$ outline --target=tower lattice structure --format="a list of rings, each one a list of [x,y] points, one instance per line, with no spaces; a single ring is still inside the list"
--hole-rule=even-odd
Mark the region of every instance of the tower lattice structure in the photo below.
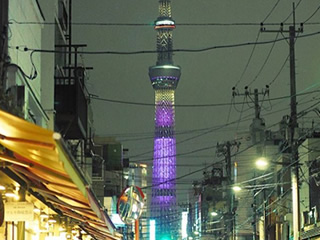
[[[174,104],[175,90],[178,84],[181,73],[180,67],[173,64],[172,55],[173,40],[172,37],[172,31],[175,27],[175,23],[171,16],[171,0],[159,0],[159,16],[155,22],[155,29],[157,32],[157,52],[158,52],[156,65],[149,68],[149,74],[152,85],[155,91],[155,130],[154,145],[153,168],[153,173],[152,177],[153,181],[151,205],[151,215],[152,219],[156,220],[156,239],[168,239],[177,231],[176,186],[175,180],[176,174],[176,142],[174,126],[175,126],[175,113]]]

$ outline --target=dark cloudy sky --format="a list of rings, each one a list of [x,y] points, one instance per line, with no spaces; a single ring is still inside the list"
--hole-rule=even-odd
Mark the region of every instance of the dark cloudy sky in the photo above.
[[[249,83],[251,89],[257,88],[261,90],[266,84],[270,84],[278,73],[289,53],[289,47],[287,41],[280,41],[275,44],[256,45],[251,60],[246,68],[253,46],[219,49],[195,53],[178,52],[174,54],[174,63],[182,67],[182,75],[176,93],[176,104],[202,104],[231,103],[231,88],[236,85],[241,93]],[[184,23],[259,23],[265,20],[265,24],[282,22],[292,13],[292,1],[264,0],[219,1],[215,0],[172,0],[172,15],[178,26],[173,32],[174,48],[183,49],[199,49],[223,45],[229,45],[256,41],[260,25],[243,26],[239,25],[225,26],[194,26],[178,25]],[[178,160],[178,165],[199,164],[199,166],[182,166],[178,168],[178,176],[197,169],[205,162],[210,163],[215,159],[215,149],[210,147],[215,145],[217,141],[233,140],[239,132],[247,130],[251,121],[237,123],[202,136],[195,137],[207,130],[239,119],[254,113],[253,109],[246,104],[233,107],[226,106],[218,107],[176,107],[176,120],[177,142],[190,138],[192,139],[177,145]],[[85,65],[95,67],[90,73],[89,88],[91,93],[103,98],[133,102],[154,103],[154,93],[148,77],[148,67],[156,63],[156,54],[141,54],[139,55],[84,55]],[[93,106],[96,135],[115,136],[129,149],[132,161],[146,159],[151,164],[153,144],[154,108],[149,106],[129,105],[93,100]],[[158,15],[158,0],[74,0],[73,21],[85,23],[127,23],[152,24]],[[87,51],[124,51],[155,50],[156,42],[156,33],[152,26],[91,26],[84,25],[73,27],[75,43],[87,43]],[[299,38],[296,42],[297,92],[317,90],[320,85],[320,34],[311,37]],[[268,126],[279,121],[283,115],[289,114],[289,99],[279,101],[265,102],[262,114]],[[270,86],[270,99],[289,95],[289,62],[287,62],[278,77]],[[306,21],[320,5],[320,0],[296,0],[296,23]],[[306,25],[302,35],[320,31],[320,9],[307,23],[319,23]],[[259,33],[258,42],[268,41],[289,36],[275,33]],[[298,98],[299,112],[308,106],[301,103],[317,98],[317,93]],[[280,25],[267,26],[267,30],[278,30]],[[272,51],[263,69],[259,72],[272,47]],[[242,102],[244,97],[235,97],[236,102]],[[293,22],[291,15],[285,23]],[[150,153],[137,157],[133,157],[146,152]],[[206,151],[196,151],[208,147]],[[196,153],[182,155],[192,151]],[[190,176],[187,180],[193,179],[196,177]],[[268,16],[275,5],[274,11]],[[242,113],[236,111],[243,109]]]

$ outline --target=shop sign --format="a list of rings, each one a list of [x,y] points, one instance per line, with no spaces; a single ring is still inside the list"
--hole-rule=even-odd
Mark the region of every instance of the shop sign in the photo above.
[[[33,221],[34,214],[33,209],[34,209],[34,205],[32,203],[26,202],[6,202],[4,205],[5,213],[4,215],[5,221]]]

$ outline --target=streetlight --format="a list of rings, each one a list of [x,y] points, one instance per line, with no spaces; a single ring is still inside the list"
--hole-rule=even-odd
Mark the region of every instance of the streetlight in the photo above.
[[[261,157],[257,159],[255,163],[257,168],[261,170],[264,170],[268,167],[269,163],[267,159],[268,158],[262,157]]]
[[[211,216],[216,217],[214,216],[218,216],[218,213],[214,211],[212,213],[211,211]]]
[[[236,192],[238,192],[242,190],[242,188],[240,186],[236,185],[231,188]]]

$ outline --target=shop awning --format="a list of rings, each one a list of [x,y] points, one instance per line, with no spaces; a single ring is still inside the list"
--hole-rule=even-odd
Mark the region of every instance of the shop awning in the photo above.
[[[0,150],[0,163],[4,162],[9,169],[27,181],[28,187],[42,195],[45,199],[66,216],[78,220],[83,228],[97,239],[121,239],[121,235],[117,233],[113,224],[107,214],[98,202],[88,182],[70,154],[60,134],[40,127],[10,114],[0,111],[0,144],[5,147],[5,150]]]

